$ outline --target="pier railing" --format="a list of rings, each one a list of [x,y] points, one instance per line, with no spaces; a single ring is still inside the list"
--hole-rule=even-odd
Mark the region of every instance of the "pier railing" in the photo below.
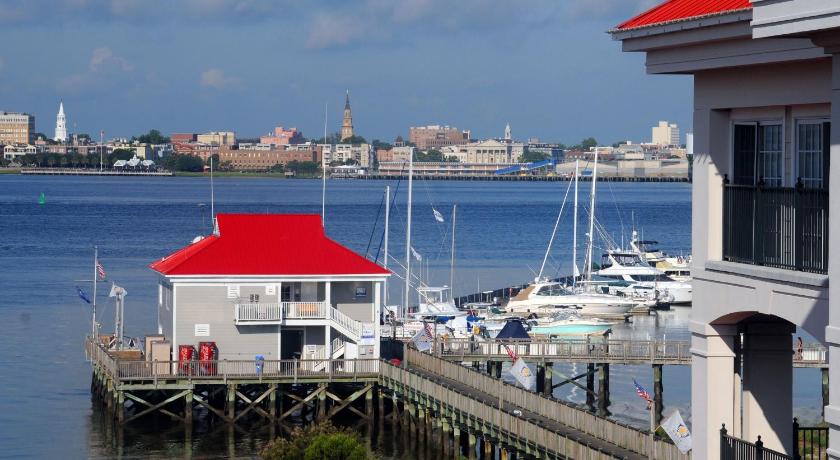
[[[294,380],[309,378],[378,378],[380,361],[375,359],[247,360],[212,360],[168,361],[126,360],[116,358],[101,346],[88,339],[85,344],[88,357],[114,380],[123,382],[180,379],[195,380],[256,379],[289,378]]]
[[[449,362],[434,356],[407,348],[405,358],[408,365],[420,368],[445,378],[461,382],[479,391],[533,413],[559,422],[567,426],[591,435],[617,446],[646,455],[655,451],[654,458],[667,459],[688,459],[687,455],[681,454],[673,444],[658,438],[651,438],[650,433],[618,422],[601,417],[559,400],[528,391],[455,363]]]
[[[593,340],[581,339],[480,340],[460,339],[435,340],[434,354],[444,358],[467,358],[479,356],[486,357],[507,357],[509,349],[524,358],[557,358],[565,361],[594,362],[646,362],[659,364],[666,363],[691,363],[690,343],[686,341],[678,341],[598,339]]]

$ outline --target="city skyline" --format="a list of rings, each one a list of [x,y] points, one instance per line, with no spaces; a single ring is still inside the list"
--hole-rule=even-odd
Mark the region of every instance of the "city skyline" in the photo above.
[[[651,125],[662,118],[690,128],[690,78],[649,77],[640,69],[643,56],[620,52],[620,44],[610,41],[604,32],[653,2],[612,0],[552,2],[532,1],[517,2],[475,1],[453,9],[433,0],[416,0],[389,6],[376,1],[319,5],[294,2],[273,9],[271,1],[155,2],[110,1],[16,2],[0,19],[0,37],[29,36],[20,46],[0,51],[0,96],[4,110],[34,113],[38,132],[50,133],[58,102],[64,100],[69,131],[92,134],[104,129],[107,137],[129,137],[155,128],[165,133],[233,130],[244,137],[259,137],[277,125],[296,127],[311,139],[322,134],[326,102],[329,133],[340,131],[345,90],[352,92],[355,132],[369,139],[393,140],[398,134],[406,138],[409,126],[448,124],[471,130],[476,138],[500,137],[509,122],[519,137],[573,143],[592,135],[604,144],[626,139],[644,139]]]

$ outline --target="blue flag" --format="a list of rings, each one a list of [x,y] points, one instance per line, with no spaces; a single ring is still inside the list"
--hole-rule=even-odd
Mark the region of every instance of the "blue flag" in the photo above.
[[[78,286],[76,286],[77,291],[80,298],[84,301],[89,304],[91,304],[91,300],[90,299],[84,290]]]

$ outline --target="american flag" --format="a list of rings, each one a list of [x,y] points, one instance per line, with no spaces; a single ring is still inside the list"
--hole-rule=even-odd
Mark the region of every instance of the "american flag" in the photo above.
[[[514,349],[510,348],[506,343],[505,345],[503,345],[506,351],[510,358],[514,361],[516,361],[518,357]]]
[[[649,393],[634,379],[633,381],[637,395],[649,403],[653,400],[652,399]]]
[[[95,266],[96,264],[96,270],[100,279],[100,280],[104,280],[106,277],[106,273],[101,263],[97,260]]]

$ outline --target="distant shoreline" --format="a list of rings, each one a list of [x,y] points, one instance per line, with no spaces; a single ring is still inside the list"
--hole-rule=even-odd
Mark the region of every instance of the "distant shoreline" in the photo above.
[[[102,171],[87,169],[55,168],[0,168],[0,175],[6,174],[64,176],[94,176],[129,177],[209,177],[209,172],[190,172],[182,171],[178,172],[162,171],[118,171],[110,170]],[[413,178],[423,180],[459,181],[510,182],[541,182],[570,181],[572,177],[561,175],[423,175],[415,174]],[[691,183],[691,178],[678,176],[629,176],[599,175],[598,181],[611,182],[622,182]],[[252,178],[281,179],[320,179],[320,176],[287,176],[283,173],[257,172],[219,171],[214,173],[214,178]],[[384,174],[374,173],[355,177],[339,178],[327,178],[331,180],[393,180],[408,179],[406,174]],[[580,180],[586,182],[591,181],[591,176],[581,176]]]

